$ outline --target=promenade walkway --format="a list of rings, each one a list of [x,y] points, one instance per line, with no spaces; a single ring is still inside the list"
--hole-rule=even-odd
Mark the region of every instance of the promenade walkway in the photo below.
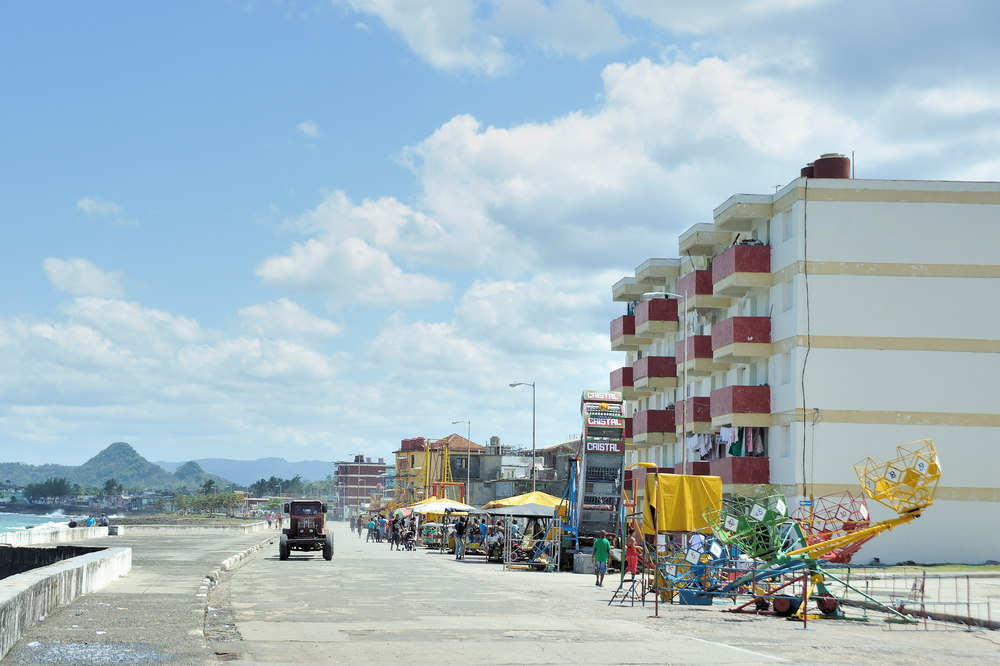
[[[294,552],[288,561],[278,560],[276,543],[253,553],[221,578],[208,597],[199,597],[203,577],[231,555],[256,545],[267,535],[109,538],[105,542],[134,547],[134,569],[127,577],[47,617],[21,640],[2,664],[206,664],[227,661],[292,664],[471,664],[663,664],[877,663],[886,664],[994,663],[1000,660],[1000,631],[925,631],[871,622],[816,621],[803,630],[800,623],[770,617],[725,614],[718,608],[667,606],[654,618],[652,605],[606,605],[616,583],[610,576],[604,588],[596,588],[590,575],[509,571],[471,555],[462,561],[436,551],[391,552],[386,544],[365,543],[340,523],[334,525],[336,550],[332,563],[318,555]]]

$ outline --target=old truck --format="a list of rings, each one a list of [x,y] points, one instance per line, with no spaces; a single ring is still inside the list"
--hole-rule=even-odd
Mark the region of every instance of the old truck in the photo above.
[[[291,550],[308,551],[321,551],[325,560],[330,561],[333,555],[333,537],[326,525],[327,506],[318,500],[294,500],[284,504],[284,511],[288,516],[289,526],[282,529],[279,544],[279,560],[287,560]]]

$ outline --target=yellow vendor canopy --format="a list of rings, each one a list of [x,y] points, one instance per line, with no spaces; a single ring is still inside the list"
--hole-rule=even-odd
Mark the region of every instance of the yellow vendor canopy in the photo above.
[[[642,509],[643,514],[642,531],[646,534],[695,531],[709,526],[703,515],[709,507],[720,511],[722,503],[722,482],[720,477],[710,476],[667,474],[647,474],[645,478],[645,490]]]
[[[484,509],[514,506],[519,506],[529,504],[537,504],[550,507],[557,507],[560,503],[562,499],[540,491],[533,491],[524,494],[502,499],[492,501],[483,506]]]

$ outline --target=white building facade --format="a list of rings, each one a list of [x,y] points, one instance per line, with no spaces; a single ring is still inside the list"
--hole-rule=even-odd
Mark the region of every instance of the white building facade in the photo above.
[[[632,418],[632,443],[626,463],[650,462],[679,473],[721,475],[726,493],[763,482],[777,486],[792,505],[846,490],[862,493],[853,465],[868,457],[880,462],[895,458],[897,445],[925,438],[935,442],[943,471],[934,502],[917,520],[874,538],[855,556],[854,561],[980,562],[1000,559],[997,511],[1000,507],[1000,404],[991,381],[1000,374],[1000,183],[852,180],[846,157],[827,155],[774,195],[735,195],[715,210],[713,223],[695,225],[679,238],[680,259],[650,259],[613,287],[613,298],[626,304],[627,314],[611,322],[612,349],[625,352],[625,365],[612,373],[610,389],[625,392]],[[890,518],[893,512],[869,501],[874,520]],[[719,435],[741,438],[732,445],[718,443]]]

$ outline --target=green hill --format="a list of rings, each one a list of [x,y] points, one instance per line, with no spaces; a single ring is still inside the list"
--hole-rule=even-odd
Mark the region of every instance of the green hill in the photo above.
[[[231,482],[219,476],[208,474],[195,462],[187,462],[172,473],[149,461],[136,452],[134,448],[125,442],[115,442],[80,466],[71,466],[48,464],[35,466],[21,463],[0,463],[0,480],[8,480],[19,487],[29,483],[39,483],[53,477],[65,479],[82,487],[102,487],[107,480],[112,478],[127,488],[154,489],[174,489],[187,488],[193,490],[202,486],[209,479],[214,480],[219,487],[229,486]]]

